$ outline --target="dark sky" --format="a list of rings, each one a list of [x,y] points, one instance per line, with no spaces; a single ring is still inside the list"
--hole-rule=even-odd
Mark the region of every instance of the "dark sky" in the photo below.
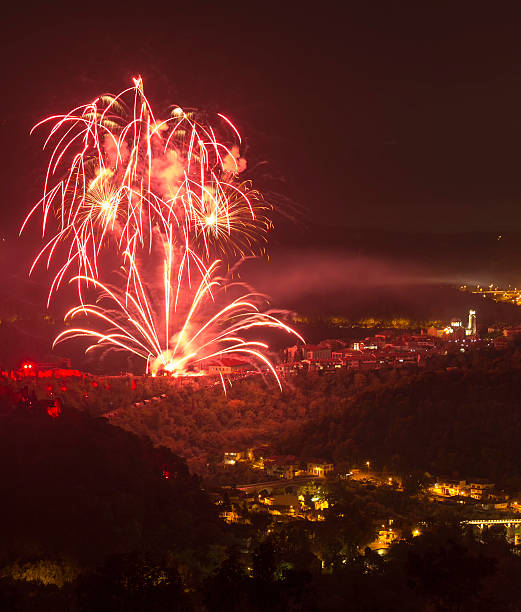
[[[141,1],[139,9],[113,2],[60,5],[48,3],[34,11],[27,5],[3,21],[1,148],[2,202],[1,221],[12,232],[38,194],[46,157],[39,152],[41,137],[27,135],[31,126],[45,115],[65,111],[106,91],[117,92],[126,87],[132,75],[142,73],[147,93],[157,109],[174,102],[224,112],[236,122],[250,145],[250,160],[268,160],[270,172],[285,179],[284,193],[307,208],[309,219],[325,224],[412,231],[521,230],[521,4],[487,3],[489,10],[478,10],[476,3],[404,2],[327,3],[280,3],[284,8],[268,3],[191,3],[189,10],[174,1],[164,7]]]

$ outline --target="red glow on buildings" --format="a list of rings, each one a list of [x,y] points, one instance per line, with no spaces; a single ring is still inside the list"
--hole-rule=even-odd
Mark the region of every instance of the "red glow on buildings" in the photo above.
[[[61,403],[59,399],[55,399],[53,402],[49,403],[47,410],[48,415],[52,418],[56,418],[60,416],[62,411],[61,408]]]

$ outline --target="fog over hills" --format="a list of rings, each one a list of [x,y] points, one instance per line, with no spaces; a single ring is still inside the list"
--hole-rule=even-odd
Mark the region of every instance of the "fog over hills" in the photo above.
[[[498,304],[458,290],[461,284],[521,284],[521,233],[410,233],[309,225],[281,218],[270,236],[267,257],[246,260],[238,268],[240,279],[269,297],[271,306],[298,313],[309,321],[302,329],[308,339],[315,341],[323,334],[329,335],[339,333],[322,326],[334,316],[355,322],[368,318],[387,320],[401,317],[419,325],[427,322],[465,316],[469,308],[478,309],[478,323],[485,325],[501,322],[516,324],[521,322],[521,309],[509,304]],[[70,289],[62,288],[46,310],[49,274],[42,265],[30,278],[28,274],[36,236],[24,236],[20,239],[13,237],[0,243],[0,263],[4,271],[4,282],[0,287],[0,333],[5,347],[0,358],[12,366],[22,358],[49,359],[53,339],[62,328],[62,317],[71,304]],[[83,364],[82,344],[58,347],[52,354],[71,355],[74,363]],[[284,338],[274,339],[277,349]]]
[[[498,304],[458,290],[460,285],[491,284],[521,286],[521,234],[469,233],[421,234],[310,226],[293,232],[283,227],[275,229],[269,260],[246,261],[244,275],[255,287],[271,296],[273,303],[310,315],[343,316],[353,320],[374,316],[385,318],[406,317],[419,321],[439,320],[463,315],[470,307],[479,308],[482,323],[492,323],[496,321],[515,322],[519,320],[518,308],[507,304]]]

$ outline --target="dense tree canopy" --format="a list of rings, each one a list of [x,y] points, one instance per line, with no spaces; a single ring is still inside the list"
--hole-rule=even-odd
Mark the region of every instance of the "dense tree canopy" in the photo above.
[[[215,507],[200,487],[197,479],[190,475],[184,461],[164,448],[154,448],[151,442],[109,425],[104,419],[94,419],[76,412],[65,413],[55,420],[46,415],[16,413],[1,419],[0,436],[0,484],[2,501],[0,526],[1,554],[0,563],[26,563],[36,559],[66,561],[69,566],[87,566],[101,562],[110,555],[131,553],[138,550],[172,554],[178,564],[185,564],[189,571],[199,571],[201,567],[211,565],[211,546],[222,541],[221,525]]]

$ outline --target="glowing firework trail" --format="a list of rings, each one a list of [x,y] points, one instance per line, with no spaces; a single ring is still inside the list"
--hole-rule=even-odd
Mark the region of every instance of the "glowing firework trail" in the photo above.
[[[127,250],[135,254],[138,247],[151,248],[155,226],[159,225],[164,232],[171,225],[177,226],[179,244],[187,244],[193,236],[209,236],[211,245],[226,250],[226,235],[246,233],[245,240],[235,237],[232,241],[240,250],[254,243],[251,231],[253,226],[262,227],[266,220],[256,221],[255,209],[257,192],[243,193],[235,178],[246,166],[236,145],[227,146],[217,140],[214,129],[198,122],[195,114],[175,107],[167,120],[157,121],[143,90],[141,79],[134,79],[134,86],[115,96],[105,95],[64,115],[49,117],[34,127],[52,124],[43,148],[52,147],[45,179],[43,196],[26,218],[21,230],[39,209],[42,214],[42,234],[50,237],[33,264],[46,257],[48,267],[61,244],[68,247],[65,265],[61,266],[50,290],[57,288],[74,264],[78,273],[98,277],[97,260],[102,246],[113,238],[121,254]],[[222,124],[237,138],[239,133],[229,120],[219,114]],[[205,256],[212,256],[208,247]]]
[[[219,262],[214,262],[202,276],[193,291],[185,290],[191,300],[179,309],[173,307],[171,297],[177,290],[171,285],[171,261],[165,257],[163,313],[156,312],[145,288],[135,261],[130,261],[131,288],[123,294],[117,289],[106,286],[96,279],[85,277],[79,279],[100,289],[103,293],[97,304],[82,304],[70,309],[65,318],[71,320],[86,315],[98,320],[111,329],[105,332],[79,327],[65,330],[55,339],[55,344],[76,337],[89,337],[96,340],[87,350],[103,347],[130,352],[146,360],[146,369],[155,375],[162,370],[176,376],[193,374],[190,368],[207,360],[240,355],[253,364],[262,365],[270,370],[280,384],[276,371],[264,352],[269,347],[266,343],[255,340],[245,340],[241,336],[245,331],[257,328],[276,328],[303,339],[273,313],[260,311],[258,303],[261,296],[252,293],[239,296],[215,311],[216,295],[223,287],[230,288],[214,275]]]
[[[195,364],[229,355],[239,355],[276,373],[263,351],[269,349],[264,342],[243,339],[242,334],[254,328],[273,328],[295,333],[273,314],[259,311],[260,296],[250,293],[218,307],[214,292],[221,296],[236,286],[215,277],[216,260],[255,254],[271,226],[268,206],[249,181],[239,181],[239,174],[247,168],[240,154],[241,137],[230,119],[218,114],[219,130],[201,119],[205,116],[175,106],[165,120],[157,120],[138,78],[131,87],[115,96],[105,95],[64,115],[49,117],[36,126],[51,125],[43,148],[51,148],[42,197],[26,218],[21,230],[37,212],[41,213],[44,244],[31,269],[44,260],[49,268],[54,260],[60,262],[50,286],[49,299],[65,280],[76,281],[80,303],[66,314],[69,320],[85,314],[109,328],[106,332],[87,329],[68,329],[57,337],[56,342],[81,335],[97,339],[94,346],[125,350],[146,359],[147,371],[186,374]],[[164,247],[161,307],[140,270],[143,261],[154,261],[159,243]],[[124,288],[111,288],[103,282],[106,251],[119,257],[125,271]],[[96,304],[84,304],[85,291],[94,288],[102,295]],[[216,131],[228,133],[226,144],[217,139]]]
[[[196,224],[196,242],[207,256],[212,252],[233,254],[241,256],[253,255],[258,251],[258,242],[265,242],[267,233],[272,225],[267,215],[271,207],[263,202],[261,194],[256,190],[251,189],[251,181],[246,181],[237,186],[220,183],[218,196],[212,195],[206,205],[201,217]]]

